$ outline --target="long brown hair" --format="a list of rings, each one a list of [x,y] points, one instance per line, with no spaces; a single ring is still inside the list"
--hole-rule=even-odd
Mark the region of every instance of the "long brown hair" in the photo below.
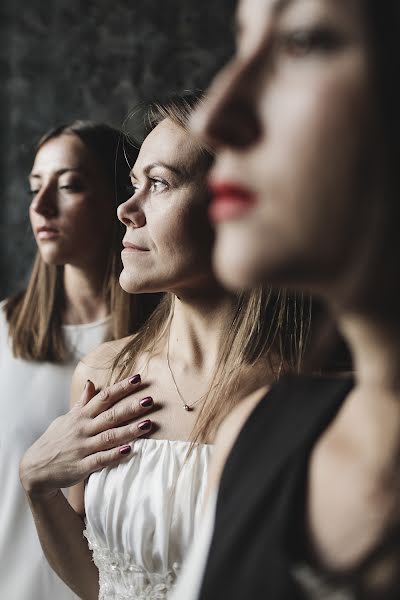
[[[65,299],[63,279],[64,267],[46,264],[37,252],[27,288],[6,301],[4,309],[8,321],[13,353],[17,357],[33,361],[63,362],[69,358],[69,354],[62,331],[62,316]],[[129,158],[122,132],[106,124],[87,121],[76,121],[53,128],[41,137],[36,147],[36,152],[48,141],[63,135],[76,135],[91,152],[114,193],[109,200],[117,205],[117,200],[125,200],[127,195],[124,187],[128,182],[129,162],[134,160],[136,151],[132,145],[128,146]],[[110,338],[117,339],[132,333],[145,319],[154,306],[154,300],[150,297],[129,295],[119,286],[119,277],[122,267],[120,254],[123,230],[115,215],[113,235],[113,239],[104,273],[104,296],[111,315]]]
[[[242,397],[283,373],[299,370],[310,325],[311,300],[301,294],[290,294],[283,290],[277,292],[265,287],[261,287],[252,291],[237,295],[232,319],[226,323],[222,338],[224,340],[210,390],[205,399],[191,437],[193,443],[208,441],[220,423],[238,401],[239,392]],[[111,371],[110,380],[119,380],[131,373],[138,356],[144,353],[151,354],[167,333],[173,313],[175,297],[168,293],[141,330],[135,334],[115,358]],[[187,123],[193,109],[201,99],[198,95],[175,96],[163,103],[151,103],[145,116],[145,132],[148,133],[166,118],[188,131]],[[199,151],[199,168],[204,168],[204,175],[213,159],[212,150],[195,142]]]

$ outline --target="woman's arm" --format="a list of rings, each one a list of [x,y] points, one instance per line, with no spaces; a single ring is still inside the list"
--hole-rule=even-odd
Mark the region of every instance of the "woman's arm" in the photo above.
[[[128,443],[147,432],[138,427],[145,413],[152,409],[141,406],[140,401],[142,397],[140,379],[129,378],[97,393],[92,383],[88,381],[79,399],[67,414],[56,419],[47,430],[24,455],[20,467],[21,482],[26,492],[36,525],[40,541],[49,564],[73,591],[84,600],[98,599],[98,573],[83,535],[84,523],[82,516],[76,512],[62,493],[61,488],[74,485],[84,480],[89,474],[106,466],[118,463],[130,449]]]
[[[83,535],[84,525],[83,517],[76,513],[62,492],[58,490],[54,495],[44,495],[27,493],[28,499],[35,523],[37,531],[43,551],[51,567],[76,594],[83,600],[97,600],[99,591],[98,576],[98,571],[94,563],[86,540]]]

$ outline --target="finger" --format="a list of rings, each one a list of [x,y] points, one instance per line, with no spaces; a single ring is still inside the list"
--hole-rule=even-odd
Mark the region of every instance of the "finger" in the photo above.
[[[131,442],[140,437],[147,434],[152,430],[153,424],[150,419],[145,419],[138,422],[128,424],[124,426],[106,430],[89,439],[86,447],[86,451],[89,451],[91,455],[106,450],[118,447]]]
[[[87,406],[87,416],[94,418],[112,406],[117,402],[126,396],[132,394],[140,388],[141,382],[140,375],[135,375],[116,383],[100,391]]]
[[[100,451],[85,458],[81,461],[82,476],[85,478],[92,473],[100,470],[108,466],[112,466],[118,463],[131,453],[131,445],[125,444],[119,447],[108,450]]]
[[[81,395],[79,399],[75,404],[73,408],[83,408],[96,394],[96,390],[94,385],[92,381],[88,380],[87,380]]]
[[[117,404],[106,410],[90,421],[87,429],[87,433],[94,436],[99,433],[125,424],[146,414],[154,408],[154,400],[149,396],[143,398],[131,397],[120,400]]]

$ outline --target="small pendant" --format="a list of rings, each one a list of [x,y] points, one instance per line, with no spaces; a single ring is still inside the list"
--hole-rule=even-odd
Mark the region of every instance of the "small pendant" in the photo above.
[[[184,404],[184,407],[185,411],[191,411],[190,405],[189,407],[187,404]]]

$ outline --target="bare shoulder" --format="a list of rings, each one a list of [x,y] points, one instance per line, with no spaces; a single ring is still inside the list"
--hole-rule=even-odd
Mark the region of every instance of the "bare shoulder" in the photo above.
[[[121,352],[126,345],[132,338],[132,336],[128,336],[118,340],[114,340],[103,343],[83,358],[80,363],[90,370],[108,369],[119,352]]]
[[[88,380],[92,381],[96,388],[102,388],[107,382],[115,359],[119,353],[132,338],[132,335],[127,337],[103,343],[87,355],[81,359],[76,368],[73,375],[71,389],[71,405],[75,404],[80,396],[85,385]]]
[[[215,441],[213,456],[208,485],[209,491],[218,486],[221,475],[227,459],[234,444],[238,436],[249,416],[268,391],[270,386],[265,385],[244,398],[224,420],[218,430]]]

